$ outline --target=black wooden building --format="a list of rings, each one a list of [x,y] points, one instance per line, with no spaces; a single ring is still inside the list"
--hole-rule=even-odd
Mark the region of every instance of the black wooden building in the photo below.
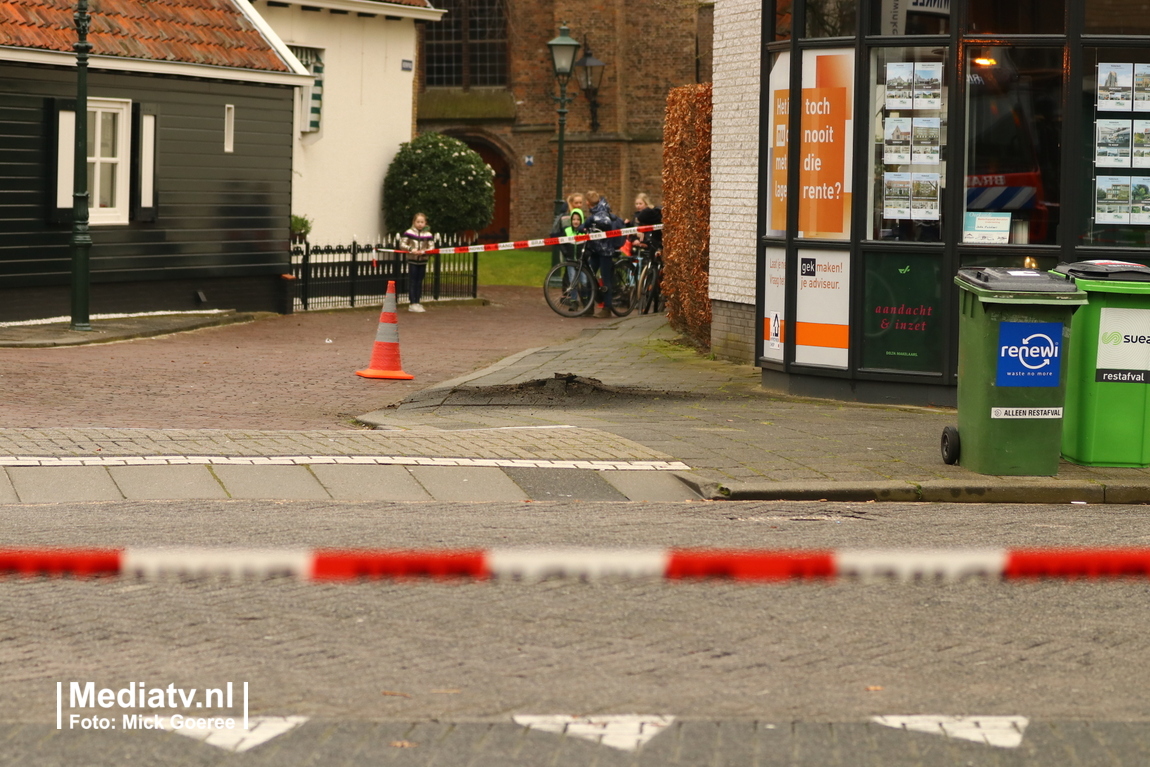
[[[279,311],[283,308],[289,261],[294,86],[310,80],[274,34],[243,0],[101,0],[93,17],[88,116],[91,248],[91,308],[92,314],[218,308]],[[12,0],[0,4],[0,214],[0,322],[68,315],[70,289],[75,76],[70,0]]]

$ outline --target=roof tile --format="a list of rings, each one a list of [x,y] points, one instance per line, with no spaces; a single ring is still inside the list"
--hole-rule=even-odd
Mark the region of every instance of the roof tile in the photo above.
[[[291,71],[272,46],[231,0],[92,0],[90,10],[92,21],[89,38],[94,54],[281,72]],[[75,0],[0,0],[0,45],[71,52],[75,37],[73,16]]]

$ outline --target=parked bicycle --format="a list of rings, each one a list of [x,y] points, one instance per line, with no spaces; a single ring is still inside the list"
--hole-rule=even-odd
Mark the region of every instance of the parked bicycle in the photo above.
[[[641,314],[660,313],[664,310],[664,301],[661,288],[663,269],[662,253],[649,239],[633,243],[631,252],[637,256],[639,272],[637,288],[637,306]]]
[[[591,314],[601,300],[603,289],[590,266],[589,257],[584,247],[577,245],[575,259],[562,261],[550,270],[544,281],[544,296],[551,309],[562,316],[573,317]],[[614,255],[613,280],[611,295],[611,310],[616,316],[623,317],[631,313],[637,304],[639,277],[639,260],[616,251]]]

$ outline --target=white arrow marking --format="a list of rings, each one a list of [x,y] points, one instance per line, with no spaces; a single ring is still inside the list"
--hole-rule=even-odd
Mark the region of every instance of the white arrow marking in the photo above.
[[[593,716],[545,715],[518,715],[513,717],[513,722],[527,728],[585,739],[613,748],[628,751],[636,751],[674,722],[674,717],[658,715],[615,715]]]
[[[290,716],[284,717],[268,716],[266,717],[249,717],[249,730],[242,729],[242,720],[236,720],[236,729],[218,729],[196,728],[185,726],[177,729],[171,725],[169,718],[160,718],[162,729],[180,734],[229,751],[238,753],[247,751],[271,740],[291,730],[307,721],[308,717],[302,716]]]
[[[911,715],[907,716],[876,716],[871,719],[878,724],[898,729],[946,736],[952,738],[962,739],[1002,748],[1018,748],[1022,743],[1024,732],[1029,722],[1028,717],[1018,716],[956,716],[934,715]]]

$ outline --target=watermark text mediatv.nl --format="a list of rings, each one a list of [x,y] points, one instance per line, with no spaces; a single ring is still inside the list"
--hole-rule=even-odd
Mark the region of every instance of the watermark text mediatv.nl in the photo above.
[[[94,682],[57,682],[57,729],[116,730],[164,729],[225,730],[248,729],[248,682],[243,682],[241,688],[232,682],[213,688],[180,688],[173,683],[166,686],[153,686],[143,682],[132,682],[120,688],[98,688]]]

